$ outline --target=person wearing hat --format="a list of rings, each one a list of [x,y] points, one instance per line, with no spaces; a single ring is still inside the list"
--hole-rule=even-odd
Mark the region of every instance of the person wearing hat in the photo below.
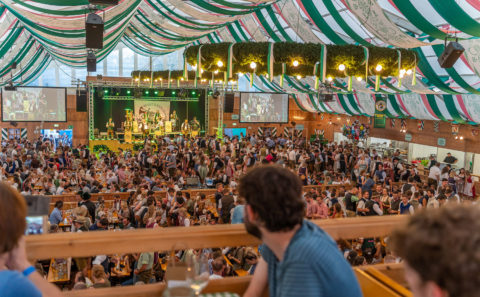
[[[95,204],[91,201],[90,200],[91,196],[90,193],[86,192],[82,192],[81,196],[83,200],[79,204],[79,206],[84,206],[87,208],[88,212],[88,213],[92,219],[95,218],[95,211],[96,209]]]
[[[88,212],[87,208],[84,206],[80,206],[82,207],[78,207],[73,210],[73,214],[74,218],[79,218],[80,220],[84,225],[87,230],[90,227],[91,223],[89,218],[87,218]]]
[[[449,164],[454,164],[458,162],[458,159],[453,156],[452,155],[449,151],[443,162]]]
[[[86,223],[87,221],[85,217],[79,216],[73,219],[73,225],[75,228],[76,232],[87,232],[88,230],[87,226],[86,228]]]

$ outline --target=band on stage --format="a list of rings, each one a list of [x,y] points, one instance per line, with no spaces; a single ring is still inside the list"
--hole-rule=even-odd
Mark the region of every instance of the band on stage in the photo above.
[[[178,116],[175,110],[172,113],[169,120],[163,118],[160,112],[152,112],[148,110],[141,110],[138,115],[134,115],[130,109],[126,109],[125,122],[122,122],[122,127],[121,127],[125,134],[125,141],[131,140],[132,134],[136,135],[140,134],[145,137],[151,134],[157,135],[176,134],[182,134],[186,136],[196,137],[200,131],[200,123],[195,116],[190,122],[187,118],[181,124]],[[106,125],[108,138],[111,139],[115,138],[115,124],[110,117]]]

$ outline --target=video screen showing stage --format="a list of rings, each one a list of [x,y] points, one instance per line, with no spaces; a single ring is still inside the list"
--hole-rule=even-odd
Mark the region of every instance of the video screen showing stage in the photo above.
[[[16,91],[10,91],[2,90],[2,121],[35,121],[64,122],[67,120],[66,115],[66,88],[48,88],[26,87],[17,87]]]
[[[289,104],[288,94],[258,93],[241,93],[240,102],[240,122],[245,123],[288,123],[288,116]]]

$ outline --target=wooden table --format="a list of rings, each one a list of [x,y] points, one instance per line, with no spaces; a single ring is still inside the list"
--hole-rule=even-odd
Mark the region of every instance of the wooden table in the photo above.
[[[54,271],[54,266],[56,259],[52,258],[50,262],[49,273],[48,271],[47,281],[51,283],[65,283],[70,281],[71,268],[72,258],[70,257],[68,258],[67,258],[63,268],[66,273],[62,276],[58,276]]]
[[[65,232],[70,232],[71,230],[72,224],[70,223],[65,224],[63,221],[58,224],[59,228],[60,228]]]

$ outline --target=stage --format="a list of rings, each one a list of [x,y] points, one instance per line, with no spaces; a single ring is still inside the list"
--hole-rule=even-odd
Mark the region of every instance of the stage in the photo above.
[[[206,116],[208,109],[207,93],[205,89],[196,89],[188,90],[181,88],[151,88],[116,86],[99,86],[89,85],[89,138],[93,144],[90,149],[95,145],[107,145],[112,151],[118,151],[119,145],[115,144],[131,144],[142,143],[148,134],[154,138],[167,136],[176,137],[181,134],[191,134],[196,133],[201,135],[201,131],[207,130],[208,125]],[[113,144],[110,140],[114,140]]]

